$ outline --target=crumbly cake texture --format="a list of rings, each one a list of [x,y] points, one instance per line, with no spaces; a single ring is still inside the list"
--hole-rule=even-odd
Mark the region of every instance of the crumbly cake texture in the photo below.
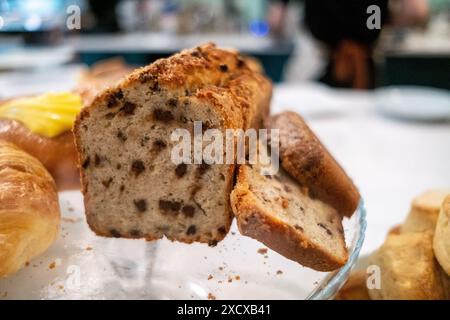
[[[331,271],[343,266],[348,258],[348,253],[346,248],[342,223],[342,218],[334,208],[319,200],[308,197],[297,182],[281,169],[276,175],[261,175],[259,166],[241,165],[239,171],[236,184],[231,195],[231,204],[241,233],[262,242],[270,248],[288,258],[313,269],[321,271]]]
[[[111,237],[158,239],[163,237],[188,243],[198,241],[214,245],[226,236],[232,220],[229,199],[235,171],[235,165],[181,164],[175,165],[171,160],[171,150],[178,142],[171,142],[171,133],[176,129],[187,129],[193,135],[194,121],[201,121],[204,129],[215,128],[223,131],[228,128],[258,128],[268,114],[271,95],[271,83],[265,76],[251,69],[237,52],[218,49],[214,44],[206,44],[199,47],[185,51],[137,70],[114,87],[103,92],[88,106],[82,110],[75,123],[74,130],[81,172],[82,187],[88,224],[96,234]]]
[[[279,129],[279,152],[281,163],[284,169],[298,181],[302,185],[307,187],[309,194],[313,197],[318,198],[336,208],[341,215],[349,217],[355,212],[359,203],[360,195],[355,185],[342,168],[316,136],[310,129],[303,119],[296,112],[284,112],[279,114],[272,116],[266,120],[266,127],[272,129]]]

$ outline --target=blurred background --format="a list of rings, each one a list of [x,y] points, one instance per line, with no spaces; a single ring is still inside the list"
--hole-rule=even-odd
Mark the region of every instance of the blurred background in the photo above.
[[[411,198],[427,189],[450,186],[450,0],[292,0],[288,1],[250,0],[106,0],[0,0],[0,100],[16,96],[71,89],[80,81],[80,73],[90,67],[102,69],[141,66],[181,50],[210,40],[223,47],[232,47],[259,60],[267,74],[275,83],[272,112],[291,109],[302,114],[361,189],[369,212],[369,226],[365,250],[371,250],[382,241],[389,227],[405,218]],[[113,58],[108,65],[101,62]]]
[[[262,63],[267,73],[275,82],[316,80],[338,87],[370,88],[392,84],[427,85],[450,90],[450,0],[377,0],[369,1],[291,0],[279,1],[262,0],[232,1],[218,0],[115,0],[110,1],[86,0],[0,0],[0,48],[1,58],[0,68],[4,70],[31,67],[49,67],[72,62],[78,62],[88,65],[110,57],[121,56],[129,64],[138,66],[147,64],[158,58],[206,41],[213,41],[222,46],[232,47],[258,58]],[[381,15],[375,29],[368,29],[366,24],[371,12],[366,9],[375,4],[380,10]]]

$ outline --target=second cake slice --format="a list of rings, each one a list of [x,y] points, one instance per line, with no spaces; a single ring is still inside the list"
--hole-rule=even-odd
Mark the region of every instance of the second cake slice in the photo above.
[[[231,203],[241,233],[262,242],[272,249],[288,258],[308,267],[321,271],[331,271],[343,266],[346,262],[348,257],[342,224],[342,218],[334,208],[319,200],[312,199],[306,195],[297,182],[281,170],[275,175],[262,175],[259,166],[243,165],[239,169],[237,183],[231,195]]]

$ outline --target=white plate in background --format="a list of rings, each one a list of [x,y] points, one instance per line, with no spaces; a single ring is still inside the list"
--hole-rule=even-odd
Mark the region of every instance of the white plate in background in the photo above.
[[[389,86],[375,90],[375,107],[381,112],[386,115],[397,118],[406,120],[423,121],[443,121],[450,120],[450,91],[448,90],[417,86]]]

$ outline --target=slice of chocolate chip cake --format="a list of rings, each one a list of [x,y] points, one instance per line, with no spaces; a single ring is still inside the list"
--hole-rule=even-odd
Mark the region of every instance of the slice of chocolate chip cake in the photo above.
[[[321,271],[330,271],[342,267],[348,259],[348,253],[346,248],[342,223],[342,218],[334,208],[318,199],[313,199],[306,195],[302,187],[281,169],[276,175],[262,175],[258,165],[240,165],[236,184],[231,195],[231,204],[241,233],[262,242],[272,249],[286,257],[308,267]]]
[[[238,53],[217,48],[211,43],[157,61],[149,66],[137,70],[113,88],[106,90],[94,99],[90,105],[83,109],[75,124],[74,130],[79,157],[87,221],[94,232],[101,236],[155,239],[165,236],[170,239],[189,243],[195,241],[215,244],[227,234],[232,218],[229,202],[235,164],[177,163],[171,160],[171,150],[180,142],[170,139],[175,129],[185,129],[193,135],[194,121],[201,121],[203,129],[215,128],[223,132],[228,128],[243,128],[258,127],[268,113],[271,94],[271,83],[260,73],[251,69]]]

